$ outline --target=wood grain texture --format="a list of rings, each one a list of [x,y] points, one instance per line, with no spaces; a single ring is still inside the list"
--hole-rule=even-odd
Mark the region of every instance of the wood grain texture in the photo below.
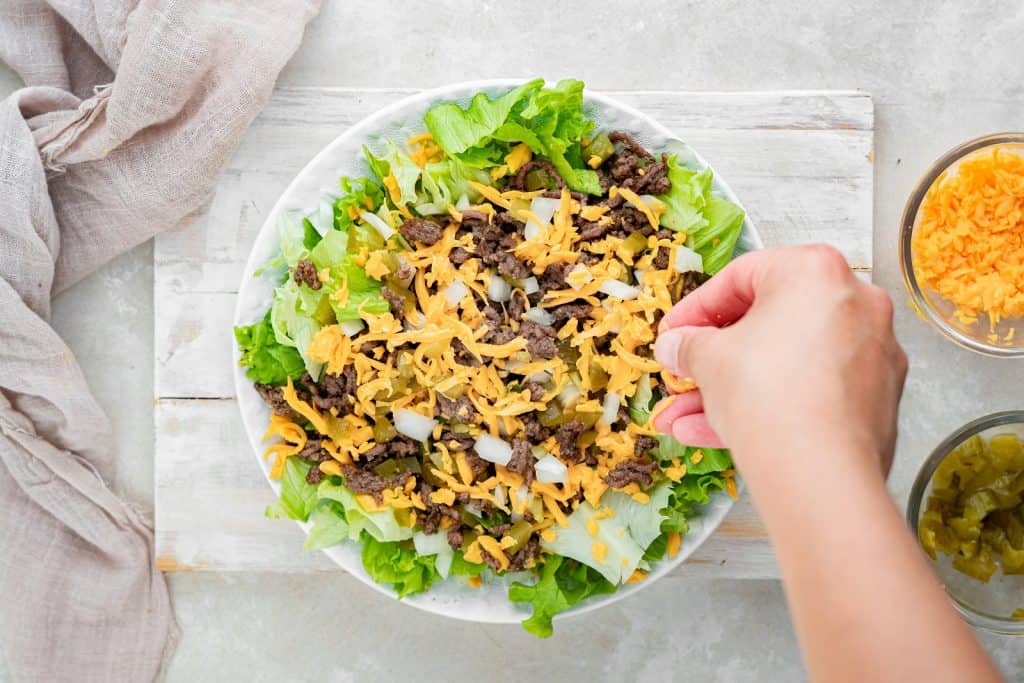
[[[305,163],[346,128],[376,110],[411,93],[407,90],[279,89],[254,124],[221,177],[205,212],[157,239],[154,256],[156,550],[158,566],[167,571],[339,571],[325,555],[302,551],[302,531],[290,522],[265,520],[263,512],[273,495],[253,461],[233,396],[230,348],[235,295],[252,242],[274,202]],[[873,109],[869,95],[857,92],[702,93],[636,91],[607,93],[653,116],[700,152],[740,197],[768,246],[825,241],[839,248],[855,268],[869,277],[872,263]],[[761,524],[746,497],[739,502],[713,537],[674,576],[769,578],[779,574]]]

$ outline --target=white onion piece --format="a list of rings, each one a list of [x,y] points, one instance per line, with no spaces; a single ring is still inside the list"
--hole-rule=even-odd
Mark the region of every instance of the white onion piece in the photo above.
[[[609,279],[602,282],[598,290],[604,294],[624,300],[629,300],[637,298],[642,291],[637,288],[614,279]]]
[[[445,289],[445,295],[448,305],[454,307],[464,299],[470,292],[469,288],[463,281],[456,279]]]
[[[424,533],[415,533],[412,538],[415,549],[418,554],[424,556],[450,553],[451,549],[447,541],[447,535],[438,533],[428,535]]]
[[[603,403],[603,410],[601,418],[597,421],[601,424],[610,425],[618,418],[618,411],[621,404],[621,396],[614,392],[608,392],[605,397]]]
[[[507,502],[505,487],[501,485],[497,485],[493,492],[494,497],[496,501],[499,506],[505,506]]]
[[[333,227],[333,198],[325,193],[321,197],[316,214],[312,217],[311,222],[321,234],[324,234]]]
[[[394,412],[394,427],[398,432],[415,440],[423,442],[429,438],[437,424],[436,420],[429,418],[407,409],[400,409]]]
[[[360,218],[377,230],[380,235],[386,240],[390,238],[395,232],[387,223],[378,216],[369,212],[365,211],[360,214]]]
[[[548,311],[542,308],[534,307],[524,313],[524,317],[538,324],[551,326],[555,321],[554,316]]]
[[[563,407],[567,408],[574,404],[581,396],[581,391],[574,383],[570,383],[559,393],[559,399]]]
[[[468,209],[471,205],[469,200],[466,194],[461,194],[454,205],[457,210],[462,211]]]
[[[560,204],[560,199],[556,199],[544,197],[535,197],[531,202],[530,211],[536,218],[539,223],[534,221],[533,218],[528,219],[524,231],[524,235],[527,240],[531,240],[545,232],[551,221],[552,217]]]
[[[504,466],[508,464],[512,457],[512,449],[510,445],[502,439],[486,434],[481,434],[477,439],[474,445],[477,453],[484,460],[500,465]]]
[[[594,277],[586,267],[579,264],[570,269],[566,275],[565,279],[573,289],[578,291],[583,285],[593,281]],[[585,273],[585,277],[581,278],[577,283],[577,277],[569,277],[574,275],[572,274],[580,272]]]
[[[522,285],[523,291],[528,295],[540,291],[539,282],[536,277],[530,276],[522,281]]]
[[[543,384],[549,381],[552,377],[550,373],[546,371],[541,371],[528,376],[528,381],[540,384]]]
[[[527,223],[524,228],[524,236],[525,240],[533,240],[541,234],[541,230],[531,219]]]
[[[505,302],[510,300],[512,288],[510,283],[495,273],[492,273],[489,280],[488,287],[488,297],[491,301],[498,302]]]
[[[634,269],[634,275],[638,283],[641,284],[643,283],[643,276],[647,271],[644,269]]]
[[[481,507],[475,503],[470,502],[463,505],[464,509],[477,517],[481,518],[484,516],[483,511]]]
[[[425,315],[421,311],[415,310],[410,313],[407,313],[405,317],[404,327],[407,331],[412,330],[413,331],[422,329],[426,321]]]
[[[698,272],[703,273],[703,260],[700,254],[684,246],[681,245],[676,247],[673,268],[677,272],[681,273],[690,272]]]
[[[549,454],[535,463],[536,479],[543,483],[565,483],[568,478],[568,471],[566,465],[554,456]]]
[[[348,320],[339,322],[339,326],[344,334],[349,337],[352,337],[359,333],[364,327],[362,320]]]

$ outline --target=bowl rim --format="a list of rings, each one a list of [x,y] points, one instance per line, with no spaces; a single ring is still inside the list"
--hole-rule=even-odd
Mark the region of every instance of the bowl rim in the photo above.
[[[1024,410],[1006,410],[982,416],[967,423],[944,438],[932,451],[919,468],[909,493],[906,510],[906,519],[918,545],[918,527],[924,495],[940,463],[956,448],[970,437],[993,428],[1013,424],[1024,424]],[[972,626],[1003,635],[1024,635],[1024,621],[1016,621],[981,612],[962,601],[943,584],[944,590],[958,612]]]
[[[293,209],[292,195],[301,194],[299,188],[315,170],[329,162],[335,151],[351,138],[365,139],[379,131],[383,123],[407,109],[428,102],[457,98],[465,91],[474,92],[514,87],[530,79],[520,78],[499,78],[456,82],[411,93],[367,115],[343,130],[322,148],[297,172],[266,215],[247,258],[233,312],[233,325],[248,324],[243,297],[257,267],[263,264],[259,256],[261,244],[268,239],[278,216]],[[555,616],[557,621],[589,612],[619,601],[646,588],[676,568],[709,538],[722,522],[736,501],[722,493],[724,500],[712,506],[707,515],[696,518],[694,526],[684,539],[684,547],[675,558],[665,558],[654,567],[644,582],[620,585],[616,592],[588,599]],[[603,92],[587,89],[584,93],[584,107],[596,104],[611,108],[641,121],[695,163],[714,172],[713,189],[745,211],[741,241],[749,250],[764,249],[764,243],[749,213],[727,183],[701,155],[673,132],[650,115]],[[269,479],[269,467],[261,458],[260,436],[265,425],[253,425],[242,395],[254,391],[238,361],[240,356],[236,343],[231,339],[235,392],[243,425],[259,466],[275,495],[280,494],[280,482]],[[478,623],[518,623],[529,614],[520,614],[513,618],[506,614],[471,612],[449,608],[424,599],[430,592],[401,599],[402,603],[438,615]],[[342,558],[341,545],[320,550],[345,571],[374,590],[396,600],[396,594],[390,587],[373,581],[362,570],[361,564],[351,566]],[[296,522],[307,535],[311,522]],[[745,488],[741,477],[736,476],[740,496]],[[687,539],[694,539],[693,547],[687,548]]]
[[[927,193],[937,179],[955,163],[969,155],[989,147],[1002,144],[1024,144],[1024,132],[1009,131],[985,135],[969,140],[947,151],[931,164],[919,178],[905,205],[900,223],[899,244],[899,261],[903,279],[911,299],[910,303],[915,312],[948,339],[961,347],[989,357],[1004,358],[1024,358],[1024,345],[1013,347],[1001,346],[984,342],[964,334],[950,324],[931,307],[917,279],[913,267],[912,236],[920,208]]]

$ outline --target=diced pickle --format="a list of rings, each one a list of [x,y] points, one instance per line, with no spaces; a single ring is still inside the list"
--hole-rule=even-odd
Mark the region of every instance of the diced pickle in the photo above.
[[[505,533],[514,539],[515,543],[510,547],[504,550],[508,556],[513,555],[523,547],[529,539],[533,532],[532,525],[524,520],[522,520],[512,525],[513,526]]]
[[[461,549],[464,554],[476,539],[477,539],[479,535],[476,531],[470,530],[463,530],[463,540],[461,545]]]
[[[918,535],[923,548],[935,560],[937,551],[952,556],[954,569],[982,581],[988,581],[999,568],[1006,574],[1024,574],[1024,444],[1017,434],[999,434],[988,439],[978,436],[970,437],[940,463],[933,477],[931,494],[918,526]]]
[[[647,248],[647,238],[640,231],[634,231],[623,241],[620,247],[623,251],[627,252],[632,255],[635,255]]]
[[[615,148],[613,144],[610,140],[607,133],[601,132],[596,135],[589,143],[585,145],[582,151],[583,160],[588,162],[593,157],[597,157],[602,163],[615,153]]]
[[[377,465],[373,469],[378,476],[385,477],[393,477],[403,472],[422,473],[422,467],[418,458],[412,457],[405,457],[407,458],[391,459],[387,460]]]
[[[398,434],[392,422],[386,417],[381,416],[377,418],[373,428],[373,435],[374,441],[381,445],[394,439]]]

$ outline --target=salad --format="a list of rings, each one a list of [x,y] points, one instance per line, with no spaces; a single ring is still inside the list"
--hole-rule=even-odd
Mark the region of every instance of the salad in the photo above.
[[[402,597],[426,591],[441,581],[460,581],[474,587],[507,575],[509,600],[533,607],[525,629],[544,638],[552,633],[552,617],[586,599],[642,580],[656,563],[677,553],[691,520],[718,490],[737,496],[732,461],[727,450],[690,448],[654,431],[650,414],[660,397],[692,389],[692,384],[663,372],[651,351],[662,314],[730,261],[743,224],[743,210],[712,192],[711,170],[689,167],[673,155],[647,150],[627,132],[598,130],[583,108],[583,82],[566,79],[549,88],[538,78],[493,98],[479,92],[465,108],[447,101],[426,111],[422,134],[365,147],[367,177],[340,179],[339,193],[304,217],[284,216],[279,225],[280,253],[258,275],[278,278],[272,304],[261,321],[235,329],[241,364],[272,412],[266,434],[272,477],[281,480],[280,497],[266,515],[310,522],[307,549],[357,543],[367,573]]]

